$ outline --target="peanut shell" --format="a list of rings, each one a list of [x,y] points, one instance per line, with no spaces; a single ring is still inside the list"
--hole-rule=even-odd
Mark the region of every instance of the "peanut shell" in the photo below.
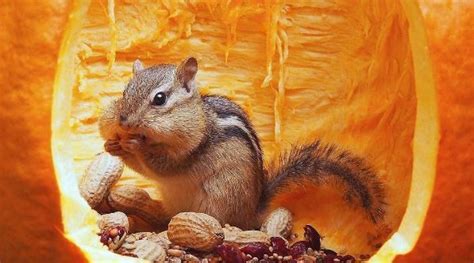
[[[231,238],[225,240],[226,242],[235,243],[241,245],[249,243],[256,243],[254,242],[261,243],[270,244],[270,237],[265,233],[261,231],[254,230],[250,230],[246,231],[236,232],[235,236],[231,236]]]
[[[172,218],[168,226],[168,230],[167,234],[170,241],[174,244],[202,251],[210,251],[220,244],[224,242],[224,233],[220,224],[214,217],[202,213],[186,212],[178,214]]]
[[[163,231],[159,233],[158,234],[158,235],[168,246],[172,244],[168,237],[167,232],[168,231]]]
[[[173,257],[177,257],[179,258],[183,257],[184,253],[185,252],[179,249],[168,249],[167,252],[168,255]]]
[[[124,227],[128,233],[130,229],[128,217],[122,212],[113,212],[115,213],[105,214],[100,216],[98,221],[98,225],[101,230],[104,230],[118,226]]]
[[[194,263],[192,262],[198,263],[200,262],[199,258],[191,254],[186,254],[184,257],[185,262],[187,262]]]
[[[230,226],[229,224],[225,224],[225,225],[223,228],[224,235],[225,237],[224,241],[228,242],[232,242],[236,239],[239,232],[242,232],[242,229],[239,228],[234,226]]]
[[[167,218],[160,202],[153,200],[145,190],[129,185],[124,185],[122,186],[114,187],[111,191],[107,199],[110,206],[117,210],[121,211],[127,214],[132,214],[138,216],[148,223],[156,227],[162,227],[167,220]]]
[[[164,249],[158,244],[154,242],[147,240],[138,240],[135,242],[136,246],[136,247],[131,253],[135,255],[139,258],[140,258],[154,262],[165,262],[166,257],[166,253]]]
[[[106,152],[97,155],[89,165],[81,179],[79,186],[79,189],[82,196],[93,209],[100,205],[107,195],[110,189],[119,179],[122,174],[124,167],[124,165],[120,158],[113,156]]]
[[[157,234],[153,232],[138,232],[140,233],[135,233],[127,235],[122,246],[122,248],[128,251],[128,252],[132,252],[132,250],[136,248],[136,241],[141,240],[147,240],[156,243],[161,246],[165,250],[169,248],[170,242],[166,239],[158,234]]]
[[[292,231],[293,223],[292,215],[290,211],[284,208],[277,208],[268,215],[262,224],[261,231],[266,233],[270,236],[280,236],[286,238],[290,236]]]

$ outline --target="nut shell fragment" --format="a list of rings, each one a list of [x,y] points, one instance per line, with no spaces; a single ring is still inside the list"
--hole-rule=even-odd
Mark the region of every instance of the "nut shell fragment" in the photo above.
[[[139,240],[135,242],[136,246],[136,247],[131,253],[135,255],[139,258],[145,259],[154,262],[165,262],[166,257],[166,253],[164,249],[158,244],[154,242],[147,240]]]
[[[220,224],[214,217],[202,213],[186,212],[178,214],[172,218],[168,226],[167,234],[170,241],[174,244],[202,251],[210,251],[220,244],[224,242],[224,233]]]
[[[270,236],[281,236],[287,239],[291,234],[293,226],[293,220],[292,215],[290,211],[284,208],[277,208],[268,215],[264,221],[260,230],[266,233]]]
[[[167,245],[168,246],[172,244],[168,237],[167,232],[168,231],[163,231],[159,233],[158,232],[158,237],[160,237]]]
[[[136,248],[136,242],[140,240],[147,240],[156,243],[161,246],[165,250],[169,248],[170,242],[166,239],[158,234],[157,234],[153,232],[141,232],[137,233],[130,234],[126,237],[122,247],[123,249],[129,251],[127,252],[132,252],[132,250]]]
[[[93,209],[100,205],[107,195],[112,186],[117,182],[123,173],[124,165],[120,158],[113,156],[106,152],[98,154],[89,165],[81,179],[79,186],[80,194],[88,203]]]

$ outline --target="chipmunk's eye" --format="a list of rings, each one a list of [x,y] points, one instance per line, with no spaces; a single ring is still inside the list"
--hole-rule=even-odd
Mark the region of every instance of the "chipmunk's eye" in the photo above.
[[[154,105],[160,106],[165,104],[166,102],[166,97],[165,93],[161,92],[158,92],[155,96],[152,102],[153,106]]]

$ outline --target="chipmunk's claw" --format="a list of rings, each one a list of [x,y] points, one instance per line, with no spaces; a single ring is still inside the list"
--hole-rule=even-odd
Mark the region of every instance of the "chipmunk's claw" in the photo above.
[[[104,150],[114,156],[123,156],[127,154],[127,152],[123,150],[119,140],[112,139],[108,139],[104,144]]]
[[[143,141],[142,137],[134,136],[134,137],[126,139],[120,141],[120,144],[123,150],[124,150],[131,153],[137,152],[141,149],[144,144],[144,139]]]

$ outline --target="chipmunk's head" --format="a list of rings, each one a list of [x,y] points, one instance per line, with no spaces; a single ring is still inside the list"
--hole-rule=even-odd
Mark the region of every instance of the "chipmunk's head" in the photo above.
[[[143,135],[153,143],[167,145],[194,144],[201,139],[200,133],[205,127],[201,98],[196,87],[195,78],[198,68],[197,60],[192,57],[183,60],[180,65],[161,64],[146,68],[138,59],[133,64],[133,76],[124,91],[123,96],[118,102],[118,115],[119,126],[128,133]]]

